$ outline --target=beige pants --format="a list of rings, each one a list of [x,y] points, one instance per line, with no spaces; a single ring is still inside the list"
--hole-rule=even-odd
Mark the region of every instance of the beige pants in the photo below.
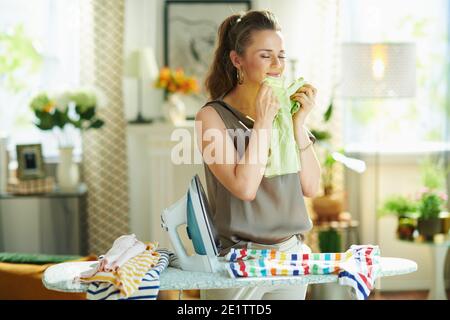
[[[227,300],[242,299],[265,300],[304,300],[306,295],[307,285],[273,285],[273,286],[234,288],[228,289],[216,289],[200,290],[200,298],[203,300]],[[311,253],[310,248],[304,244],[298,236],[294,236],[289,239],[278,244],[270,245],[259,244],[250,242],[246,243],[246,247],[249,249],[274,249],[287,252],[292,251],[307,253]]]

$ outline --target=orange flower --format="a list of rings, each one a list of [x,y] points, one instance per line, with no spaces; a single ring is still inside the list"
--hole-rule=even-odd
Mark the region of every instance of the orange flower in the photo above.
[[[197,79],[192,78],[188,80],[188,82],[190,89],[191,90],[196,93],[198,93],[199,92],[199,88],[198,83],[196,80]]]
[[[51,112],[54,108],[55,107],[55,103],[52,101],[48,101],[50,102],[43,107],[43,111],[47,113],[51,113]]]
[[[168,84],[167,89],[171,92],[176,92],[177,90],[177,88],[175,84],[173,83],[169,83],[169,86]]]
[[[184,82],[185,78],[184,72],[182,68],[177,68],[175,71],[173,78],[174,78],[175,83],[180,84],[182,84]]]
[[[167,67],[163,67],[160,71],[159,79],[162,81],[169,81],[171,74],[171,72],[169,68]]]
[[[189,94],[193,92],[199,92],[198,84],[195,77],[189,77],[185,74],[183,69],[179,68],[172,70],[167,67],[163,67],[160,71],[160,73],[158,78],[153,85],[157,88],[161,88],[171,93],[180,92],[185,94]]]

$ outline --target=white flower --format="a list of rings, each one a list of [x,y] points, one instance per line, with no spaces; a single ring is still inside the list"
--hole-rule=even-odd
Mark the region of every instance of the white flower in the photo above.
[[[65,112],[68,107],[70,102],[72,101],[71,96],[71,92],[67,91],[63,91],[65,92],[58,92],[53,95],[55,96],[53,96],[56,103],[56,107],[59,111],[64,112]]]
[[[106,107],[108,103],[108,98],[100,88],[96,86],[83,86],[79,88],[78,92],[84,92],[94,98],[96,102],[96,107],[99,109]]]

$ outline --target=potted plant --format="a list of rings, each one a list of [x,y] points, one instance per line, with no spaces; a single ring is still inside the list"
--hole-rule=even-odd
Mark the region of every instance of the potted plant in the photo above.
[[[444,169],[441,161],[437,161],[433,162],[430,157],[422,163],[422,179],[424,186],[418,194],[417,198],[419,202],[418,209],[419,213],[418,226],[418,231],[425,239],[430,240],[437,234],[442,231],[442,222],[440,217],[446,206],[448,198],[445,192],[441,191],[445,185],[445,177],[448,172],[448,169]]]
[[[442,228],[440,215],[443,210],[445,204],[447,200],[447,195],[443,192],[427,188],[425,188],[420,192],[419,209],[418,230],[421,235],[427,240],[432,240],[435,235],[441,232]]]
[[[418,205],[416,201],[410,197],[399,195],[394,195],[385,200],[378,212],[379,216],[390,215],[394,215],[398,217],[397,236],[401,239],[413,239],[414,233],[416,229],[417,225],[417,220],[418,212],[417,214]]]
[[[360,160],[347,157],[344,154],[344,150],[339,150],[339,152],[333,151],[329,143],[332,137],[331,133],[326,130],[320,130],[312,129],[311,132],[315,137],[317,141],[323,149],[322,152],[322,174],[321,179],[323,191],[323,195],[313,198],[312,203],[313,209],[317,216],[317,220],[332,221],[339,220],[339,216],[342,212],[344,208],[344,198],[342,193],[339,193],[334,190],[333,183],[333,175],[335,170],[335,166],[337,162],[341,163],[350,169],[360,173],[365,170],[365,163]],[[328,107],[323,116],[323,123],[326,124],[332,118],[333,112],[333,98]]]
[[[318,234],[319,246],[320,252],[324,253],[331,252],[341,252],[341,246],[342,248],[341,241],[341,236],[336,228],[331,227],[327,230],[321,230]]]
[[[343,199],[341,196],[334,192],[333,185],[333,172],[336,161],[332,156],[331,152],[327,151],[325,153],[325,158],[322,164],[322,181],[323,195],[314,198],[312,202],[314,211],[318,216],[318,220],[332,220],[330,221],[338,220],[340,214],[343,210]]]

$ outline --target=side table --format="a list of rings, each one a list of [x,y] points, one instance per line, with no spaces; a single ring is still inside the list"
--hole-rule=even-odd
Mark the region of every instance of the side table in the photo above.
[[[86,228],[86,209],[87,187],[82,183],[76,189],[69,191],[60,190],[57,186],[52,192],[37,194],[23,194],[0,193],[0,251],[31,253],[58,254],[87,255]]]
[[[433,273],[432,280],[432,285],[428,297],[429,300],[447,300],[445,285],[445,265],[447,252],[450,246],[450,234],[439,234],[434,237],[433,241],[428,241],[420,236],[416,236],[411,240],[398,238],[399,241],[408,242],[412,244],[426,245],[430,248],[432,256]]]

